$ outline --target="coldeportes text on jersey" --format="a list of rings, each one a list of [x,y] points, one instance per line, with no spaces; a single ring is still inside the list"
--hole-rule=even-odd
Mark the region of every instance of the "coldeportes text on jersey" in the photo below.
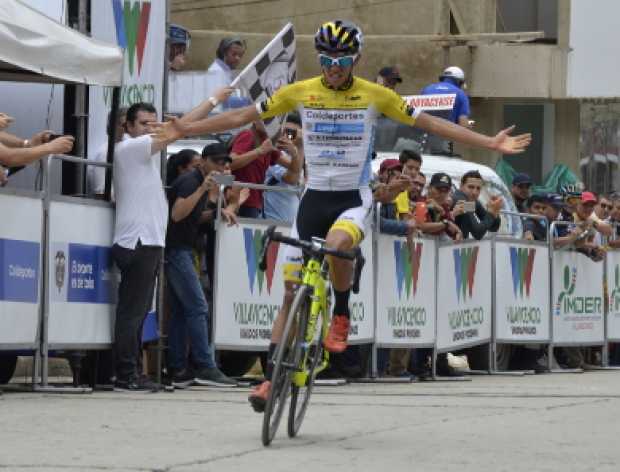
[[[365,116],[364,113],[351,111],[352,112],[328,111],[320,111],[306,110],[306,118],[312,120],[334,120],[332,121],[341,120],[363,120]]]

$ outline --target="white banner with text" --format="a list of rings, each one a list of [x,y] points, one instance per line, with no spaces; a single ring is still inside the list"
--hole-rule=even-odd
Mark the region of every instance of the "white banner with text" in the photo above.
[[[440,283],[437,299],[437,350],[442,351],[456,350],[460,347],[471,346],[488,342],[491,336],[492,296],[491,279],[492,269],[492,240],[482,240],[440,246],[438,260],[438,279]]]
[[[376,272],[377,281],[381,281],[377,289],[376,343],[381,346],[426,346],[433,345],[435,341],[435,305],[436,241],[431,239],[413,239],[409,241],[405,238],[380,234],[377,241],[377,250],[378,254]]]
[[[502,342],[520,341],[535,342],[548,341],[550,337],[549,276],[549,254],[547,245],[502,241],[498,240],[496,244],[495,271],[496,291],[495,300],[495,330],[496,340]]]

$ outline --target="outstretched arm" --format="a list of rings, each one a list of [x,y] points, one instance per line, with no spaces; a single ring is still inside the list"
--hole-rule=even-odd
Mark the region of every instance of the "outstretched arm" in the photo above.
[[[501,131],[494,137],[487,136],[473,131],[469,129],[438,117],[422,112],[416,119],[415,126],[428,132],[442,137],[446,139],[473,147],[483,148],[496,151],[505,154],[514,154],[523,152],[531,142],[531,134],[527,133],[516,136],[509,136],[514,129],[514,125]]]

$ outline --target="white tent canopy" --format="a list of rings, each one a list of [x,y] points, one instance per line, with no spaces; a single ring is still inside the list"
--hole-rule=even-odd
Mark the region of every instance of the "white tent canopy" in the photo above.
[[[116,46],[92,39],[42,14],[18,0],[0,0],[0,80],[38,82],[82,83],[91,85],[120,86],[122,81],[123,59],[122,50]]]

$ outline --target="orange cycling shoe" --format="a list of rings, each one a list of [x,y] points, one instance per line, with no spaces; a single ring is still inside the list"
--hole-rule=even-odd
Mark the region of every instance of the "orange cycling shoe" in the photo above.
[[[348,318],[343,315],[334,315],[332,318],[331,324],[327,335],[324,341],[324,346],[329,352],[336,353],[341,353],[347,348],[347,341],[350,323]]]
[[[269,395],[271,387],[271,381],[266,380],[262,383],[254,388],[250,394],[248,400],[251,404],[253,408],[257,413],[261,413],[264,411]]]

